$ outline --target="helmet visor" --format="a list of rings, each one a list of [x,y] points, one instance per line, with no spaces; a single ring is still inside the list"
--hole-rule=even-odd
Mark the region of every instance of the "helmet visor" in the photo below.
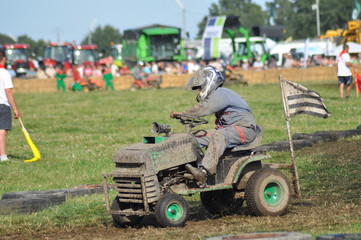
[[[201,70],[196,71],[194,75],[189,79],[187,84],[186,87],[187,90],[196,90],[198,88],[205,82],[206,78],[205,71],[204,73],[203,69],[199,69]]]

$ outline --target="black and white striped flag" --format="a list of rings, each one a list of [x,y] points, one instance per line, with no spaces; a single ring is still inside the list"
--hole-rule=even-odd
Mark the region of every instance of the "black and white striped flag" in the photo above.
[[[284,101],[285,113],[288,119],[289,118],[299,114],[307,114],[318,117],[325,118],[329,117],[331,113],[327,109],[321,97],[318,93],[303,86],[302,85],[285,80],[280,76],[280,82]]]

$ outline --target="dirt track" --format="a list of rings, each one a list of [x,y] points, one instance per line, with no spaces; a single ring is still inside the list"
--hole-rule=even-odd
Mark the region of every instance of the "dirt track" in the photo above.
[[[294,199],[287,214],[281,217],[253,217],[246,214],[220,217],[215,217],[206,212],[199,202],[190,202],[191,214],[190,219],[184,228],[159,228],[154,225],[154,219],[151,215],[145,219],[140,227],[123,229],[113,227],[111,222],[107,222],[102,226],[92,226],[85,228],[66,227],[21,233],[11,233],[5,236],[0,236],[1,239],[128,239],[204,239],[211,236],[261,231],[291,231],[315,234],[333,232],[333,229],[340,229],[351,226],[361,227],[361,210],[360,206],[361,186],[361,160],[360,151],[361,141],[340,141],[338,142],[323,143],[300,151],[296,154],[316,154],[320,158],[312,160],[312,166],[301,179],[307,179],[308,185],[301,185],[303,198],[299,200]],[[331,168],[335,169],[334,174],[323,174],[322,169]]]

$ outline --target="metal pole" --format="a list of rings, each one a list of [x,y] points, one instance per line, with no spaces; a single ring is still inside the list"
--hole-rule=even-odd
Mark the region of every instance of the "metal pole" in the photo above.
[[[185,37],[184,36],[185,40],[187,38],[186,29],[186,10],[183,4],[180,0],[176,0],[177,3],[182,10],[182,14],[183,26],[183,33]]]
[[[185,38],[186,39],[187,39],[186,26],[186,9],[184,8],[182,12],[183,14],[183,30]]]

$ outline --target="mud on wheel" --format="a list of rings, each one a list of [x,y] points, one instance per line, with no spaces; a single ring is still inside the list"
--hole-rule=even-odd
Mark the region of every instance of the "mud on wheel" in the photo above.
[[[280,171],[276,169],[268,168],[262,168],[254,173],[250,178],[247,184],[245,191],[245,199],[249,210],[252,215],[261,216],[279,216],[285,213],[289,204],[290,200],[290,185],[285,175]]]
[[[112,214],[113,222],[114,226],[117,227],[134,226],[140,223],[143,218],[143,216],[134,215],[128,216],[123,215],[119,214]],[[113,201],[111,206],[111,210],[125,210],[127,209],[132,210],[136,210],[137,206],[133,204],[120,202],[118,197],[116,197]]]
[[[162,227],[180,227],[184,226],[189,216],[189,209],[186,200],[182,197],[176,194],[171,193],[167,193],[160,198],[157,203],[155,207],[155,217],[158,224]]]

